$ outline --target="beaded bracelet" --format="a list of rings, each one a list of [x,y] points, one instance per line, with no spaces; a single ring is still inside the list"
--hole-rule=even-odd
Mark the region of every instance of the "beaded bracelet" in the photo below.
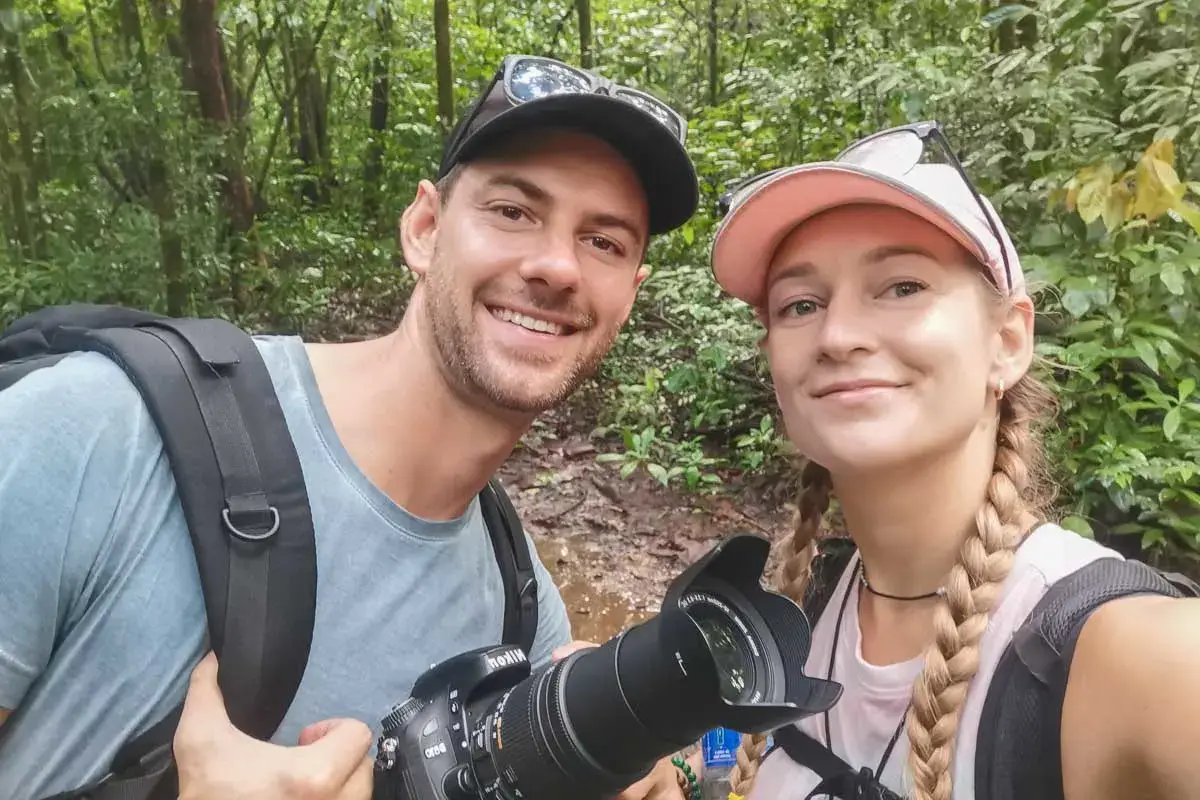
[[[686,760],[680,757],[673,757],[671,760],[672,764],[683,774],[679,779],[680,787],[689,800],[701,800],[701,794],[697,779],[691,767]],[[684,779],[686,777],[686,786]]]

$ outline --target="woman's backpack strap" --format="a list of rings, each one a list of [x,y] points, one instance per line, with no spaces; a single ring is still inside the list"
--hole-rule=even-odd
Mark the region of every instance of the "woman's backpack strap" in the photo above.
[[[806,589],[803,607],[813,629],[835,591],[840,578],[856,551],[853,541],[847,537],[830,537],[818,541],[818,552],[812,564],[812,576]]]
[[[1133,595],[1200,596],[1199,586],[1185,576],[1160,571],[1141,562],[1102,557],[1054,583],[1015,634],[1002,656],[987,693],[979,725],[976,748],[975,787],[977,800],[1062,800],[1061,720],[1071,660],[1082,626],[1097,608],[1112,600]]]

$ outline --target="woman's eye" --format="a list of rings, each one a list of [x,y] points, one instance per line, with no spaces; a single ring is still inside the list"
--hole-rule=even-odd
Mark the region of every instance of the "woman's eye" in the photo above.
[[[816,301],[805,299],[791,302],[786,305],[783,310],[784,315],[792,315],[801,316],[813,313],[817,310],[817,306]]]
[[[926,288],[924,284],[916,281],[900,281],[890,287],[895,294],[900,297],[910,296],[919,292]]]

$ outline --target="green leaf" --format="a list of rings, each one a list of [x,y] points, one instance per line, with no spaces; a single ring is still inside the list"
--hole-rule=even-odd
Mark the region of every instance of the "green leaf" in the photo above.
[[[1181,381],[1178,388],[1178,393],[1179,401],[1182,405],[1188,398],[1196,388],[1196,381],[1191,378],[1186,378]]]
[[[1184,278],[1181,267],[1177,264],[1173,263],[1168,263],[1162,267],[1160,274],[1160,278],[1164,286],[1173,294],[1177,296],[1182,296],[1185,292],[1185,285]]]
[[[651,463],[646,466],[647,472],[665,487],[668,483],[669,480],[667,471],[662,465]]]
[[[1075,289],[1070,289],[1063,293],[1062,303],[1065,309],[1075,317],[1081,317],[1087,313],[1092,307],[1091,297],[1089,292]]]
[[[1147,550],[1157,544],[1161,544],[1165,539],[1164,533],[1160,530],[1155,529],[1145,530],[1142,536],[1141,546],[1143,550]]]
[[[1078,534],[1086,538],[1094,539],[1094,532],[1089,522],[1085,519],[1076,515],[1071,515],[1064,518],[1061,523],[1062,527]]]
[[[1173,441],[1181,422],[1181,414],[1179,406],[1168,411],[1163,420],[1163,432],[1168,441]]]
[[[987,28],[997,28],[1004,23],[1009,21],[1016,22],[1034,12],[1034,8],[1021,4],[1008,4],[992,10],[983,17],[982,24]]]
[[[1133,342],[1136,351],[1141,359],[1155,374],[1159,374],[1158,355],[1153,343],[1147,339],[1139,338],[1135,338]]]
[[[620,471],[620,475],[622,479],[627,479],[637,467],[637,461],[627,461],[622,467]]]

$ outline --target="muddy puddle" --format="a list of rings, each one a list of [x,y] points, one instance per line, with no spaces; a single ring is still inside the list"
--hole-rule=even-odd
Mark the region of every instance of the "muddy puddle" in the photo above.
[[[782,529],[783,518],[775,506],[770,512],[748,502],[748,497],[741,493],[709,498],[682,494],[663,487],[640,470],[622,479],[617,466],[597,463],[595,444],[576,432],[554,438],[547,436],[524,444],[505,465],[500,474],[527,531],[536,544],[540,560],[550,572],[566,604],[575,639],[599,644],[658,613],[670,582],[726,534],[750,529],[764,533]]]
[[[573,637],[577,640],[603,643],[620,632],[649,618],[658,611],[662,598],[640,597],[605,589],[604,570],[588,567],[598,560],[582,541],[564,538],[535,540],[539,556],[553,576],[568,611]]]

